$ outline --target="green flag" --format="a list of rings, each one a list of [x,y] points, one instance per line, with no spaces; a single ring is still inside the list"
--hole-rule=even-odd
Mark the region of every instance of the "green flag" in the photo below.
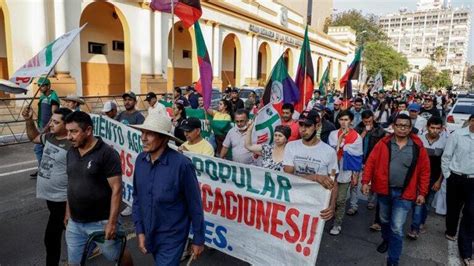
[[[319,86],[319,90],[322,96],[325,96],[326,94],[326,90],[327,84],[328,86],[330,81],[329,78],[329,66],[327,66],[320,81]]]

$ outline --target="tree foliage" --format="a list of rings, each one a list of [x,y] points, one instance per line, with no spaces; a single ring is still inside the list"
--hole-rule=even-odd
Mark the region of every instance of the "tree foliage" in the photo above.
[[[443,46],[439,46],[435,48],[434,52],[430,55],[430,59],[434,62],[438,63],[439,64],[443,61],[446,55],[446,51],[444,47]]]
[[[466,80],[467,82],[473,84],[474,84],[474,65],[472,65],[467,69]]]
[[[450,70],[442,70],[441,72],[437,74],[435,82],[435,86],[438,88],[443,88],[452,87],[453,83],[452,82],[451,75],[449,71]]]
[[[436,86],[437,68],[432,65],[428,65],[420,71],[421,79],[422,84],[428,88],[430,89]]]
[[[442,71],[438,73],[437,69],[433,65],[429,65],[422,69],[420,73],[421,75],[421,83],[429,89],[440,88],[445,88],[450,87],[453,85],[450,72],[449,70],[442,70]]]
[[[353,9],[335,15],[332,20],[328,18],[325,22],[324,30],[327,34],[329,26],[349,26],[356,31],[358,35],[356,40],[358,45],[368,42],[388,40],[386,35],[377,23],[377,19],[375,15],[371,14],[365,16],[358,10]]]
[[[366,68],[368,76],[374,77],[381,69],[382,76],[385,84],[389,83],[393,80],[398,80],[401,74],[402,74],[409,70],[409,64],[407,58],[403,55],[395,50],[390,46],[384,42],[368,42],[364,47],[364,67]]]

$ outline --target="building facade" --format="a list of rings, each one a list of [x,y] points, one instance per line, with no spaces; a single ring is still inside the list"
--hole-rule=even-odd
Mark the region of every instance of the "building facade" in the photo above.
[[[332,0],[278,0],[278,2],[292,10],[297,13],[306,18],[308,11],[308,2],[312,2],[311,9],[311,20],[310,27],[317,31],[323,32],[326,19],[330,19],[333,11],[334,1]]]
[[[117,95],[129,90],[139,93],[171,91],[173,86],[191,85],[199,76],[193,27],[186,29],[176,16],[173,20],[170,14],[150,11],[149,0],[141,1],[42,0],[32,1],[0,0],[0,78],[6,79],[28,60],[49,43],[66,32],[87,23],[87,25],[58,63],[52,76],[52,86],[62,95],[73,93],[86,96],[105,95]],[[237,0],[227,1],[210,0],[201,2],[203,13],[200,23],[213,68],[213,86],[218,89],[227,86],[264,86],[273,66],[281,55],[285,54],[290,76],[295,77],[304,31],[304,17],[275,1],[261,1]],[[341,42],[323,33],[312,30],[309,34],[315,75],[319,81],[326,66],[331,66],[331,78],[338,79],[346,69],[348,56],[354,49],[353,44]],[[174,30],[174,48],[171,44]]]
[[[423,69],[427,64],[432,64],[440,70],[449,70],[451,74],[454,85],[461,85],[463,82],[468,53],[470,29],[471,25],[470,10],[466,8],[450,8],[449,1],[433,0],[423,0],[418,2],[418,9],[414,12],[401,12],[397,14],[389,14],[380,18],[379,23],[382,28],[389,38],[392,45],[397,51],[406,55],[409,62],[414,71]],[[434,56],[437,47],[443,47],[444,53],[438,53],[439,56]]]

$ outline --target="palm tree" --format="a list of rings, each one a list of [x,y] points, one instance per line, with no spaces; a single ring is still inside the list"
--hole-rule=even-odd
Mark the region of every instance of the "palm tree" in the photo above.
[[[440,46],[437,46],[434,51],[430,56],[432,61],[436,62],[437,64],[441,64],[441,63],[444,59],[446,55],[446,51],[444,47]]]

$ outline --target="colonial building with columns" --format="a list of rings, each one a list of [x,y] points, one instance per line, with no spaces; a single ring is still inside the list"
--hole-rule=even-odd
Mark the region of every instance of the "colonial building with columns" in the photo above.
[[[139,93],[171,91],[173,86],[189,85],[198,80],[199,75],[193,26],[187,30],[175,16],[174,23],[170,14],[150,11],[149,0],[136,1],[130,0],[103,1],[81,0],[38,0],[32,1],[0,0],[0,78],[7,79],[21,66],[49,43],[66,32],[87,23],[85,28],[56,66],[51,78],[53,88],[61,95],[73,93],[86,96],[105,95],[117,95],[129,90]],[[233,86],[263,86],[278,58],[284,53],[290,76],[295,77],[305,26],[304,17],[293,11],[291,6],[285,6],[277,1],[263,0],[201,0],[203,12],[200,23],[213,68],[213,87],[221,89],[229,84]],[[354,54],[355,46],[355,32],[344,28],[340,30],[333,29],[327,34],[310,29],[309,34],[315,75],[319,81],[325,68],[329,65],[331,80],[337,80],[342,76]],[[174,49],[171,44],[174,29]]]

